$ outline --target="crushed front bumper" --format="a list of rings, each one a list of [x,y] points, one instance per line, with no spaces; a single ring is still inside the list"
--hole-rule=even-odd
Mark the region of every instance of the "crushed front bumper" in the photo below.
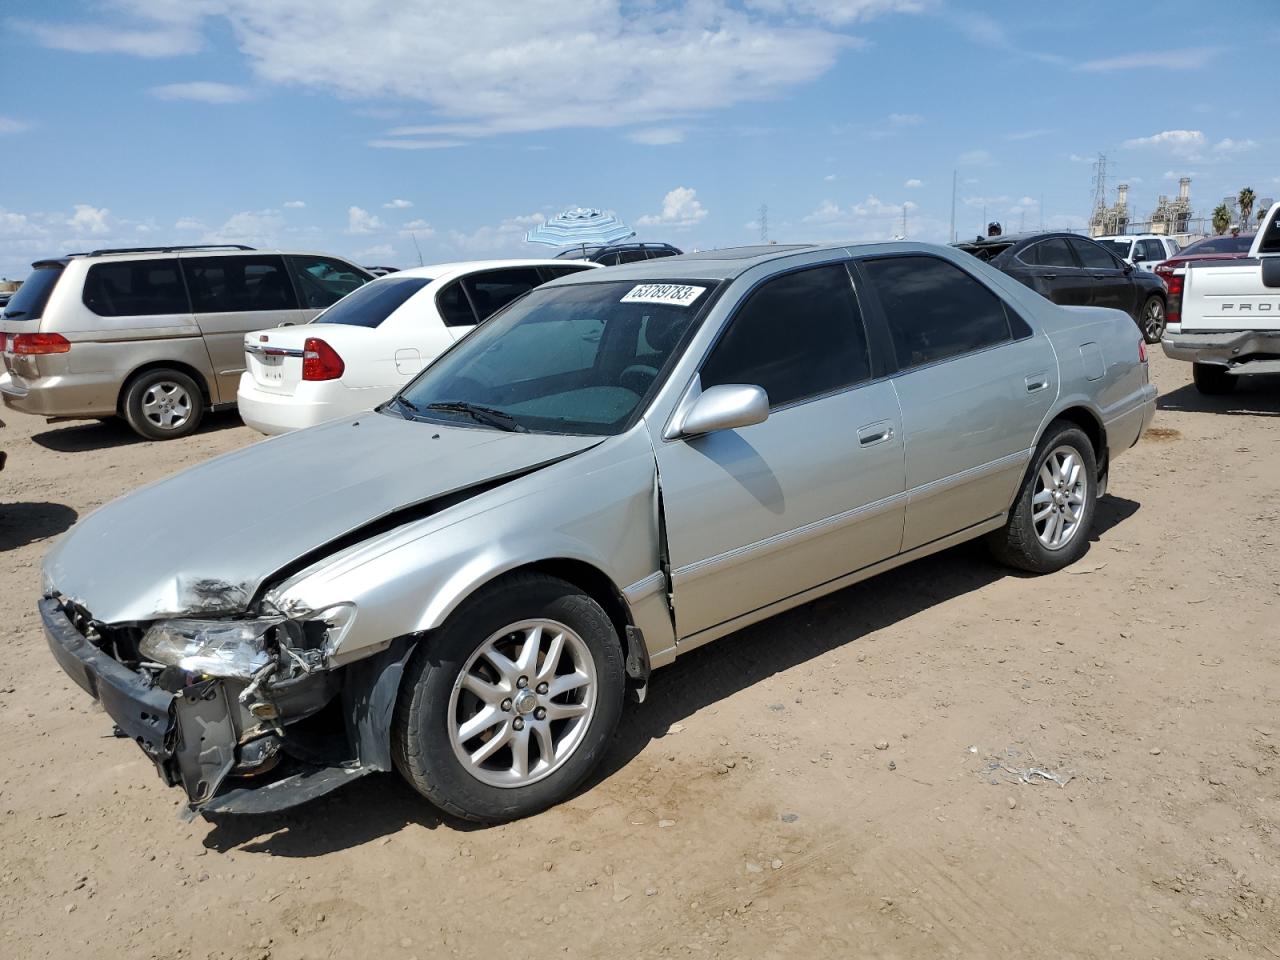
[[[128,668],[91,643],[71,621],[58,599],[46,598],[38,606],[49,647],[59,665],[83,689],[97,700],[123,736],[132,739],[153,762],[166,785],[184,787],[190,811],[254,813],[283,809],[314,798],[369,771],[368,767],[349,763],[331,764],[292,761],[281,764],[276,776],[257,778],[250,782],[232,780],[229,789],[218,793],[242,754],[231,695],[222,679],[212,678],[193,683],[173,694],[152,684],[149,678]]]
[[[1230,369],[1239,368],[1239,372],[1272,372],[1270,368],[1280,357],[1280,331],[1244,330],[1245,331],[1166,333],[1162,336],[1161,345],[1165,355],[1171,359],[1224,366]],[[1258,364],[1268,364],[1268,370],[1260,369]]]

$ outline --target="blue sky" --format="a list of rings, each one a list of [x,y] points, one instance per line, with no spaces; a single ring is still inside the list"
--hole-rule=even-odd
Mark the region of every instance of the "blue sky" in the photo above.
[[[331,251],[369,263],[416,264],[412,231],[426,260],[544,252],[521,239],[531,224],[569,205],[611,209],[646,237],[702,248],[758,241],[758,209],[766,202],[771,240],[881,239],[903,232],[920,240],[948,240],[953,169],[958,179],[957,231],[972,235],[988,217],[1013,228],[1080,225],[1089,213],[1093,158],[1108,154],[1112,184],[1127,180],[1134,212],[1142,217],[1187,174],[1197,214],[1248,184],[1261,196],[1280,196],[1280,109],[1264,90],[1275,74],[1264,55],[1280,47],[1280,4],[1274,0],[1050,3],[947,0],[491,0],[485,4],[416,0],[31,0],[4,4],[0,82],[0,276],[21,277],[34,257],[99,246],[230,241]]]

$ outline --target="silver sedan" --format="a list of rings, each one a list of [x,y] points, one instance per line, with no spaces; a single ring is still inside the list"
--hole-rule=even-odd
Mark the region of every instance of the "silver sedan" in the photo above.
[[[984,536],[999,559],[1024,571],[1053,572],[1081,557],[1112,460],[1137,442],[1155,412],[1144,347],[1128,316],[1112,309],[1058,307],[963,252],[913,242],[845,247],[758,247],[691,255],[567,277],[529,293],[463,339],[380,409],[260,443],[140,490],[83,519],[47,556],[40,609],[54,656],[200,812],[257,812],[297,804],[372,771],[396,769],[429,800],[462,817],[491,822],[527,815],[571,795],[606,751],[628,693],[643,700],[653,671],[691,649],[794,606],[959,542]]]

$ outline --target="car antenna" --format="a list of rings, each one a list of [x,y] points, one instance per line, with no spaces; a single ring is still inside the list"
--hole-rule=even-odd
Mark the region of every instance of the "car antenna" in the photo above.
[[[416,233],[411,231],[411,237],[413,241],[417,255],[419,266],[423,266],[423,259],[416,238]]]

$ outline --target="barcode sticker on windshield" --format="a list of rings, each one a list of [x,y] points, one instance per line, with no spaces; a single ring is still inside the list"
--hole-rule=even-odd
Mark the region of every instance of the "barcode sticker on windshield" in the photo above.
[[[641,303],[664,304],[686,307],[693,303],[707,288],[693,285],[657,283],[659,284],[641,284],[636,286],[621,299],[621,303]]]

